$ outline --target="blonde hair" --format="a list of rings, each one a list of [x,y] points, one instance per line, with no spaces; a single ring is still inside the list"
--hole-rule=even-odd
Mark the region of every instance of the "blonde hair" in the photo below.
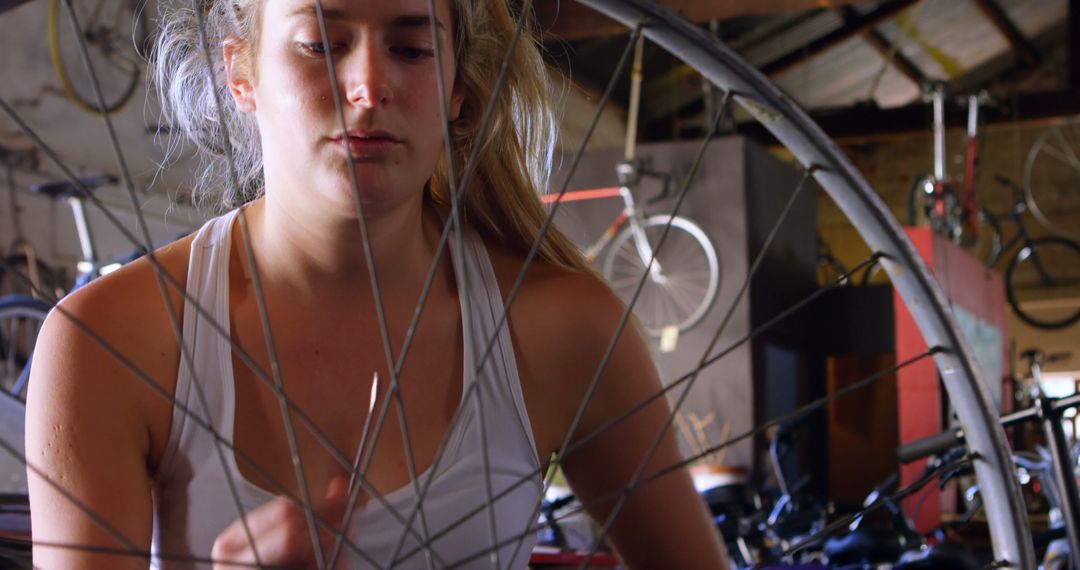
[[[478,157],[467,187],[461,193],[460,211],[466,221],[484,236],[525,254],[539,236],[547,213],[538,196],[547,188],[555,154],[557,127],[552,107],[552,89],[542,57],[527,27],[511,54],[507,54],[518,21],[503,0],[452,0],[457,80],[465,95],[459,118],[451,124],[452,154],[455,175],[460,181],[470,154]],[[168,0],[161,2],[161,31],[150,63],[166,120],[178,134],[195,143],[201,164],[192,189],[196,204],[205,204],[209,196],[220,195],[216,208],[232,208],[260,197],[263,190],[262,156],[255,119],[235,109],[225,86],[225,69],[220,47],[228,36],[247,39],[252,54],[258,35],[262,0],[203,0],[206,33],[215,85],[210,83],[197,14],[188,0]],[[582,270],[587,267],[579,249],[552,225],[537,250],[542,260],[567,269]],[[451,203],[447,156],[444,151],[431,176],[428,191],[431,201],[445,206]],[[504,59],[509,67],[505,83],[498,93],[493,93]],[[490,122],[481,134],[485,106],[494,105]],[[171,154],[180,146],[174,135],[168,148]],[[237,181],[234,186],[229,168],[235,168]],[[221,121],[215,98],[221,101]]]

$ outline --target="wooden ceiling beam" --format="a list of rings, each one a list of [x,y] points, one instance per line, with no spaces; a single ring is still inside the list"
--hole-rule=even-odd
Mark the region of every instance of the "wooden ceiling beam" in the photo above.
[[[867,42],[871,46],[897,70],[918,86],[922,86],[926,80],[925,76],[916,64],[909,59],[876,28],[870,27],[863,30],[863,37]],[[849,25],[859,17],[851,7],[842,7],[839,12],[845,23]]]
[[[1017,52],[1021,60],[1027,68],[1036,68],[1040,61],[1039,53],[1032,44],[1023,34],[1002,7],[994,0],[974,0],[974,3],[994,26],[1008,41]]]
[[[32,0],[0,0],[0,13],[3,13],[7,11],[15,8],[23,4],[27,3]]]
[[[712,20],[722,21],[747,16],[766,16],[789,12],[796,12],[845,6],[853,4],[892,3],[868,0],[661,0],[661,3],[671,8],[690,21],[698,23],[706,23]],[[627,28],[611,20],[590,8],[572,0],[534,0],[534,9],[539,27],[546,36],[555,36],[550,39],[573,40],[626,33]]]
[[[916,0],[897,0],[899,1],[885,3],[869,13],[847,19],[843,26],[818,38],[806,45],[784,55],[761,67],[762,72],[771,76],[780,74],[819,54],[828,50],[844,41],[873,29],[912,6]]]

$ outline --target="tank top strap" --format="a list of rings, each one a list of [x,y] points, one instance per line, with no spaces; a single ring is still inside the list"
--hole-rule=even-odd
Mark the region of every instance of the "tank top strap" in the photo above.
[[[465,343],[466,389],[472,381],[479,381],[486,429],[489,439],[504,440],[491,445],[496,449],[523,449],[529,452],[529,458],[518,458],[538,468],[536,444],[524,400],[508,322],[503,319],[505,308],[503,297],[486,245],[476,230],[466,225],[462,243],[463,257],[459,260],[453,255],[454,249],[451,241],[451,255],[462,302],[468,304],[462,310],[468,337]],[[512,445],[511,440],[523,438],[528,442],[528,446]]]
[[[219,364],[231,355],[227,348],[222,354],[221,346],[229,344],[215,324],[228,326],[228,270],[231,245],[231,229],[239,210],[233,210],[207,222],[200,229],[191,243],[183,315],[182,338],[188,358],[182,353],[176,382],[175,401],[168,442],[156,473],[165,474],[174,471],[172,463],[182,447],[194,437],[203,435],[205,429],[196,425],[191,415],[219,430],[229,412],[218,405],[222,400]],[[206,400],[212,409],[204,410],[192,393],[196,380],[207,393]]]

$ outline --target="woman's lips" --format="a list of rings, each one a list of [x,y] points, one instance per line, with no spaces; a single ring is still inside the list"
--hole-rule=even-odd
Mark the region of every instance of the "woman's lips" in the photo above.
[[[404,144],[399,139],[392,135],[381,131],[373,132],[361,132],[351,131],[346,135],[337,137],[335,141],[355,157],[380,157],[396,150]]]
[[[375,157],[384,155],[393,151],[400,147],[401,143],[397,140],[386,138],[372,138],[354,137],[353,136],[340,138],[338,143],[345,147],[353,156],[362,157]]]

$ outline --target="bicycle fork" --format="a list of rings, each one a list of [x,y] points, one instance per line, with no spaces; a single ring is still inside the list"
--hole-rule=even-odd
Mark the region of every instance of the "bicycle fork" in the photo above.
[[[620,195],[625,203],[623,214],[630,228],[635,247],[643,266],[648,268],[650,277],[653,282],[663,285],[666,281],[660,262],[655,257],[654,251],[645,234],[643,215],[635,206],[632,194],[627,186],[621,186]]]

